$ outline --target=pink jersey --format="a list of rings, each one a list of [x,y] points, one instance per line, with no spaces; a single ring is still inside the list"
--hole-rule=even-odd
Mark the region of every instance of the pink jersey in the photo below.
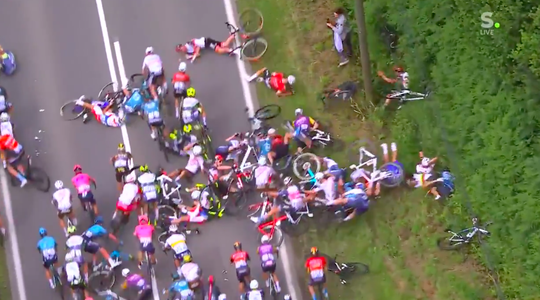
[[[141,241],[150,239],[149,240],[151,241],[152,236],[154,229],[155,228],[151,225],[146,224],[144,225],[137,225],[135,228],[134,235],[138,237]]]
[[[90,185],[91,181],[93,181],[91,177],[87,174],[85,173],[79,173],[72,178],[72,182],[76,189],[78,194],[88,193],[91,189]]]

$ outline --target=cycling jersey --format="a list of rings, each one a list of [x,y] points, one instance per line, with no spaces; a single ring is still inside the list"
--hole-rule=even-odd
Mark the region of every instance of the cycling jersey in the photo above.
[[[293,125],[295,129],[295,136],[296,136],[301,133],[304,133],[315,125],[315,120],[310,117],[302,115],[299,115],[299,117],[298,115],[293,123]]]
[[[132,183],[126,183],[123,187],[122,193],[121,194],[117,202],[117,209],[124,212],[130,212],[136,206],[137,202],[136,200],[139,193],[139,188],[136,184]]]
[[[154,253],[155,250],[152,241],[152,235],[154,231],[154,227],[153,226],[148,224],[143,224],[145,225],[138,225],[135,227],[134,234],[139,240],[140,244],[140,251],[151,253]]]
[[[402,72],[398,74],[398,81],[400,84],[403,90],[408,90],[409,86],[409,74],[406,72]]]
[[[284,77],[283,73],[279,73],[276,72],[272,73],[267,83],[270,88],[276,91],[283,92],[287,91],[286,90],[286,85],[284,82]]]
[[[216,155],[220,155],[224,157],[226,161],[227,160],[235,159],[239,156],[238,155],[242,153],[242,149],[240,149],[240,141],[234,139],[229,141],[227,145],[222,146],[218,146],[215,151]]]
[[[201,197],[201,202],[193,207],[186,211],[188,218],[188,222],[198,223],[202,223],[208,219],[208,214],[209,206],[210,206],[208,198],[209,194],[206,192],[204,192]]]
[[[128,288],[132,288],[136,290],[137,291],[142,291],[151,288],[151,287],[148,283],[144,277],[138,274],[131,274],[126,277],[126,285]]]
[[[325,257],[320,256],[322,257],[311,257],[306,260],[306,262],[305,266],[308,270],[311,279],[315,281],[322,281],[324,278],[324,270],[327,264]]]
[[[260,257],[261,261],[261,265],[263,269],[264,270],[268,268],[275,267],[276,263],[276,260],[274,254],[275,253],[273,245],[269,243],[264,243],[258,247],[257,251]]]
[[[95,224],[90,227],[82,234],[83,238],[85,238],[90,239],[103,237],[108,235],[108,233],[106,229],[101,225],[97,224]]]
[[[175,94],[180,95],[185,96],[185,92],[190,85],[190,79],[189,75],[184,72],[178,72],[173,75],[172,82]]]
[[[272,142],[269,138],[265,138],[263,139],[259,139],[257,143],[260,153],[260,157],[266,157],[268,153],[272,150]]]
[[[143,69],[147,68],[149,72],[155,75],[161,75],[163,70],[162,62],[160,57],[156,54],[150,54],[145,56],[142,67]]]
[[[432,165],[426,166],[421,165],[423,164],[417,164],[416,167],[416,172],[419,173],[425,174],[432,173],[433,169],[433,167]]]
[[[243,251],[237,251],[231,255],[230,261],[235,266],[237,278],[239,282],[243,282],[244,278],[250,274],[250,270],[248,265],[247,263],[250,259],[249,255],[247,252]]]
[[[261,188],[271,183],[271,179],[272,177],[275,173],[274,169],[269,166],[260,166],[255,169],[255,174],[254,174],[256,182],[256,187]]]
[[[305,206],[304,199],[303,195],[300,190],[296,185],[293,185],[289,186],[284,190],[280,192],[280,196],[284,198],[288,198],[290,201],[291,205],[295,210],[299,210]]]
[[[353,208],[359,211],[362,211],[367,209],[369,205],[369,200],[364,190],[356,188],[354,188],[350,190],[346,192],[345,192],[343,196],[347,199],[347,202],[345,206],[349,208]]]
[[[37,248],[40,252],[42,256],[44,267],[47,268],[56,263],[58,259],[57,254],[57,244],[54,238],[49,236],[45,236],[39,240],[37,244]]]
[[[111,127],[120,127],[122,124],[122,118],[118,115],[117,115],[110,111],[104,112],[100,106],[96,104],[95,103],[92,107],[92,112],[97,121],[103,124],[104,125]]]
[[[155,125],[157,126],[162,125],[163,121],[159,108],[159,100],[149,100],[143,104],[143,110],[148,119],[148,123],[151,125]]]
[[[322,183],[320,183],[313,189],[315,192],[324,191],[325,197],[325,198],[328,202],[332,201],[336,199],[336,186],[335,179],[332,177],[325,179]]]
[[[202,156],[200,155],[195,156],[192,151],[191,149],[188,153],[189,156],[187,164],[185,168],[185,170],[189,171],[190,173],[195,174],[200,170],[204,169],[204,160]]]
[[[7,112],[12,106],[12,104],[6,100],[6,99],[5,95],[0,95],[0,113],[3,112]],[[1,88],[0,90],[1,92]]]
[[[186,48],[186,54],[191,55],[195,54],[195,49],[197,48],[206,49],[206,48],[214,50],[219,47],[220,47],[221,43],[221,42],[215,40],[210,38],[202,37],[201,38],[193,39],[189,42],[184,45]]]
[[[175,258],[180,259],[182,259],[184,255],[188,254],[191,255],[190,251],[186,243],[186,239],[184,235],[177,233],[173,233],[165,242],[166,246],[168,246],[173,250],[175,254]]]
[[[125,102],[124,107],[127,113],[132,113],[138,110],[142,107],[144,100],[139,89],[133,89],[130,96]]]
[[[198,281],[199,277],[200,277],[201,271],[199,267],[196,263],[190,262],[186,263],[184,263],[180,268],[180,272],[182,275],[191,286],[192,281],[193,282]]]
[[[12,135],[5,134],[1,136],[0,137],[0,150],[7,151],[20,152],[22,149],[22,147],[16,140]]]
[[[84,173],[79,173],[72,178],[72,182],[74,186],[77,191],[78,196],[81,201],[89,201],[93,202],[94,200],[93,194],[91,190],[91,186],[90,185],[93,180],[88,174]]]
[[[176,293],[180,294],[182,300],[183,299],[189,299],[189,298],[194,296],[194,292],[190,289],[187,281],[185,280],[176,280],[170,285],[169,289],[169,293],[174,295],[174,293]]]
[[[156,177],[153,173],[147,172],[145,173],[144,173],[138,177],[138,181],[142,190],[142,192],[144,199],[145,200],[149,202],[157,201],[158,197],[158,193],[156,185]]]
[[[71,198],[71,191],[67,188],[63,188],[58,190],[53,193],[53,201],[55,201],[59,213],[65,214],[66,213],[70,213],[72,209]]]
[[[83,263],[84,261],[83,255],[82,253],[84,240],[82,236],[76,235],[72,235],[67,239],[66,244],[67,252],[72,254],[73,260],[78,261],[76,262]]]
[[[198,119],[200,113],[199,110],[200,102],[195,98],[191,97],[187,97],[183,99],[182,104],[182,119],[184,124],[189,124],[193,122]]]
[[[72,262],[67,262],[64,269],[65,269],[66,277],[68,282],[71,286],[75,286],[80,285],[84,283],[81,274],[80,266],[78,262],[76,261],[70,261]]]
[[[13,131],[13,127],[11,122],[10,121],[0,122],[0,134],[3,135],[9,135],[14,136]]]
[[[247,292],[245,295],[244,299],[249,300],[263,300],[265,295],[263,290],[262,289],[258,289],[256,290],[252,290]]]
[[[116,172],[121,173],[123,173],[127,171],[129,159],[129,155],[126,153],[120,153],[116,155],[113,162],[113,165],[116,170]]]

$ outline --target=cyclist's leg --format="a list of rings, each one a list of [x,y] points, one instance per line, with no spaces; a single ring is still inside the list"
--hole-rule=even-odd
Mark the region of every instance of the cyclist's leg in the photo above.
[[[147,81],[147,85],[152,96],[154,100],[158,100],[159,99],[157,94],[155,82],[156,82],[156,75],[155,75],[151,72],[150,71],[148,77]]]
[[[55,260],[47,260],[43,257],[42,256],[43,261],[43,265],[45,269],[45,275],[52,288],[53,286],[53,284],[52,275],[50,271],[50,266],[55,264],[56,262],[57,264],[57,259],[55,255]]]
[[[70,219],[74,226],[77,226],[78,225],[78,221],[74,212],[73,208],[67,213],[67,217]]]
[[[62,229],[67,236],[67,230],[66,225],[64,221],[64,217],[67,215],[63,213],[59,210],[58,209],[57,214],[59,220],[59,224]]]
[[[276,272],[275,273],[276,265],[278,264],[274,264],[273,271],[270,273],[273,278],[275,284],[276,290],[277,293],[281,292],[281,288],[280,286],[279,279]]]
[[[117,184],[117,189],[121,192],[123,187],[123,183],[124,173],[115,171],[115,177]]]
[[[311,275],[308,284],[308,290],[313,300],[316,300],[317,298],[315,288],[314,290],[314,285],[318,286],[317,283],[315,283],[311,277]]]
[[[89,201],[91,205],[95,215],[97,216],[99,215],[99,211],[98,208],[97,203],[92,192],[88,192],[87,197],[88,197],[87,201]]]

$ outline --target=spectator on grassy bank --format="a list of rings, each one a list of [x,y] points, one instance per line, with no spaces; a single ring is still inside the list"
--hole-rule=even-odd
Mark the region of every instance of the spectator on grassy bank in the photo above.
[[[334,42],[334,46],[340,57],[340,61],[339,66],[343,66],[349,62],[349,58],[352,54],[351,29],[349,25],[343,8],[337,8],[334,12],[335,22],[331,22],[330,19],[327,19],[327,26],[333,30]]]

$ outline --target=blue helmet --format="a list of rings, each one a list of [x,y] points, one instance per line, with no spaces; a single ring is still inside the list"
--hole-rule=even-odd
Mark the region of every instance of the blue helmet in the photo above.
[[[45,228],[41,227],[40,229],[39,227],[39,235],[42,237],[47,236],[47,230]]]
[[[365,189],[365,185],[362,183],[356,183],[354,187],[356,188],[354,189],[360,189],[364,190]]]
[[[102,216],[97,216],[95,219],[94,224],[102,224],[103,222],[104,221]]]

